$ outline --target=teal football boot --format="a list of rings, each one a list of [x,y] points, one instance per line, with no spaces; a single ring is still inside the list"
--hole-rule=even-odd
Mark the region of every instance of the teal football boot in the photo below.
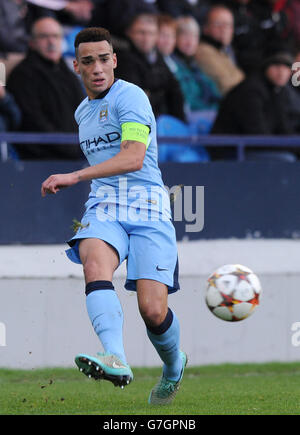
[[[178,381],[169,380],[163,376],[160,379],[156,386],[152,390],[148,399],[148,403],[152,405],[167,405],[171,403],[175,397],[179,389],[183,376],[185,367],[188,361],[187,356],[184,352],[180,351],[180,355],[182,360],[182,370],[181,375]]]
[[[97,357],[92,357],[84,354],[80,354],[75,357],[75,362],[79,369],[83,373],[90,378],[94,378],[96,380],[107,380],[111,382],[116,386],[123,388],[130,383],[133,379],[133,374],[128,364],[123,363],[117,356],[111,354],[105,353],[97,353]]]

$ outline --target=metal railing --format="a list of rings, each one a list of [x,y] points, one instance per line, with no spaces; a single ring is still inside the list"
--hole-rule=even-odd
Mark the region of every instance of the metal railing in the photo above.
[[[217,135],[191,135],[193,136],[171,137],[158,137],[158,143],[169,143],[181,146],[190,145],[188,146],[223,147],[236,147],[237,151],[237,160],[242,162],[245,158],[245,147],[267,147],[269,148],[300,147],[300,136],[291,136],[287,135],[283,136],[271,136],[263,135],[259,136]],[[5,161],[7,157],[5,147],[7,143],[18,144],[54,144],[61,145],[78,143],[78,134],[68,133],[41,133],[7,132],[2,132],[0,135],[0,145],[1,160]]]

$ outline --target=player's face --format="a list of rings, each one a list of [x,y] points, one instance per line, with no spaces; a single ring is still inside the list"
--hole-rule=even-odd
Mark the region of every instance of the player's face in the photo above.
[[[81,75],[85,87],[89,98],[92,99],[96,98],[99,94],[109,88],[114,83],[114,70],[117,65],[116,55],[113,53],[112,48],[107,41],[101,41],[97,42],[93,42],[81,43],[78,48],[77,57],[74,63],[74,69],[76,73]]]

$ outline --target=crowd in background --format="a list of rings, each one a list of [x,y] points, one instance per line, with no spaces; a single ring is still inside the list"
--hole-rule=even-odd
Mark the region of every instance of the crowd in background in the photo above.
[[[77,31],[88,26],[103,26],[111,31],[118,60],[116,77],[138,84],[148,94],[158,125],[158,134],[171,136],[196,134],[279,135],[296,135],[300,133],[300,91],[297,64],[300,59],[300,0],[66,0],[0,0],[0,61],[6,65],[6,87],[0,85],[0,131],[55,132],[77,132],[77,127],[74,118],[74,112],[86,94],[79,79],[72,70],[74,54],[73,42]],[[235,159],[234,148],[211,147],[207,149],[185,146],[161,145],[159,156],[161,161],[201,161]],[[83,157],[77,144],[65,145],[15,145],[18,159],[79,159]],[[295,162],[300,155],[300,149],[266,147],[247,151],[247,159],[278,159]]]

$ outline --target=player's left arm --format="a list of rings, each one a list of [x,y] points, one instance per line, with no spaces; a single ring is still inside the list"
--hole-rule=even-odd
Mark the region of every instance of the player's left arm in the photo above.
[[[103,162],[71,173],[63,174],[58,174],[52,175],[45,180],[42,185],[41,192],[42,196],[46,196],[46,194],[56,194],[61,188],[68,187],[82,181],[86,181],[98,178],[105,178],[130,172],[134,172],[142,169],[148,143],[148,138],[150,131],[150,127],[137,123],[129,122],[122,125],[122,136],[120,150],[115,156]]]

